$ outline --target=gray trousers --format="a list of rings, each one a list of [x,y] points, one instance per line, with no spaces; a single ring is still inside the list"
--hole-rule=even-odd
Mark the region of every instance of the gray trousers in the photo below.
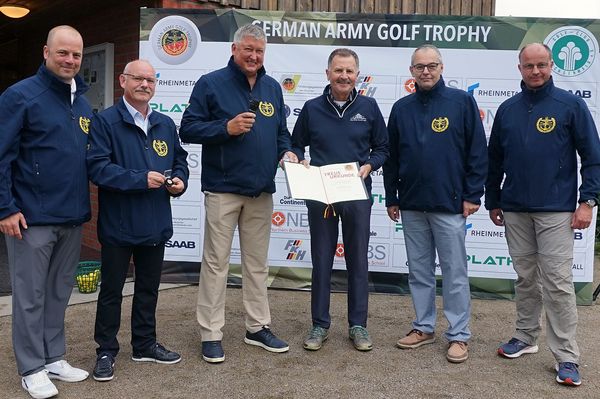
[[[518,276],[515,285],[517,318],[515,338],[531,345],[536,343],[541,330],[540,321],[542,307],[545,308],[547,324],[547,343],[557,362],[571,362],[579,364],[579,349],[575,339],[578,319],[576,300],[572,278],[573,252],[573,231],[570,226],[572,213],[566,212],[522,213],[504,212],[507,241],[514,268]]]
[[[13,346],[19,375],[28,375],[42,370],[46,364],[61,360],[66,352],[64,322],[66,308],[73,288],[75,271],[79,260],[82,230],[82,226],[29,226],[28,230],[22,230],[23,240],[6,236],[9,267],[12,285],[12,330]]]

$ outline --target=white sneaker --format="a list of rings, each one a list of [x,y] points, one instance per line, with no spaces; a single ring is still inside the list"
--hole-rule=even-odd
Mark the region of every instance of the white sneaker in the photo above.
[[[48,364],[47,363],[45,367],[48,373],[48,377],[51,379],[55,379],[67,382],[79,382],[84,380],[90,375],[87,371],[80,369],[72,367],[67,361],[63,360],[58,361],[53,363]]]
[[[42,370],[38,372],[27,376],[22,377],[22,387],[30,394],[32,398],[37,399],[43,399],[52,397],[58,395],[58,391],[56,387],[50,380],[47,375],[47,370]]]

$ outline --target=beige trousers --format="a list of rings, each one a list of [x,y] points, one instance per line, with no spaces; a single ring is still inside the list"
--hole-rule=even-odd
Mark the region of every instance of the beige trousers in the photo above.
[[[271,194],[263,193],[257,197],[248,197],[235,194],[205,192],[205,224],[203,258],[200,273],[197,308],[196,312],[201,334],[202,341],[221,341],[223,335],[221,330],[225,322],[225,297],[230,255],[234,231],[238,227],[240,240],[242,271],[243,303],[246,314],[245,321],[246,329],[253,334],[271,323],[267,292],[268,265],[267,260],[273,202]]]
[[[515,285],[517,318],[515,338],[531,345],[536,344],[541,329],[540,322],[542,307],[545,308],[547,324],[547,343],[557,362],[571,362],[579,364],[579,350],[576,340],[576,331],[578,319],[576,300],[572,278],[573,252],[573,231],[570,226],[572,213],[567,212],[520,213],[504,212],[507,241],[514,268],[518,276]]]

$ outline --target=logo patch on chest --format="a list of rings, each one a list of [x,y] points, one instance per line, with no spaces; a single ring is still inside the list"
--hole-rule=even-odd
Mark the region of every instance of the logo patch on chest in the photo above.
[[[161,140],[155,140],[157,139],[153,140],[152,146],[155,151],[159,156],[163,157],[167,155],[168,153],[168,146],[166,142]]]
[[[368,120],[362,115],[363,114],[358,113],[356,114],[350,118],[350,121],[353,122],[363,122]]]
[[[274,115],[274,106],[270,103],[261,101],[259,104],[259,109],[260,113],[266,117],[270,117]]]
[[[556,125],[556,121],[555,118],[551,117],[541,117],[537,120],[536,125],[536,127],[539,132],[544,134],[549,133],[553,131]]]
[[[434,118],[431,123],[431,127],[433,131],[437,133],[441,133],[445,131],[449,126],[449,119],[446,117],[437,117],[439,118]]]
[[[89,118],[82,116],[79,119],[79,125],[81,129],[85,134],[89,134],[90,118]]]

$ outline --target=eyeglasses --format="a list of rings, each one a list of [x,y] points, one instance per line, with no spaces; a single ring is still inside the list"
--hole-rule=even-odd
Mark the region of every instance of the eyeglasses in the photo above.
[[[150,85],[155,85],[156,83],[156,79],[154,78],[148,78],[140,76],[127,73],[123,73],[123,75],[130,77],[132,80],[138,84],[142,84],[144,80]]]
[[[418,72],[423,72],[425,69],[426,68],[430,71],[436,70],[440,64],[441,63],[431,63],[424,65],[425,64],[420,64],[412,65],[412,68]]]
[[[535,68],[533,67],[537,67],[538,70],[544,70],[548,68],[550,64],[546,62],[541,62],[543,63],[531,64],[526,64],[522,65],[522,68],[528,71],[531,71]]]

